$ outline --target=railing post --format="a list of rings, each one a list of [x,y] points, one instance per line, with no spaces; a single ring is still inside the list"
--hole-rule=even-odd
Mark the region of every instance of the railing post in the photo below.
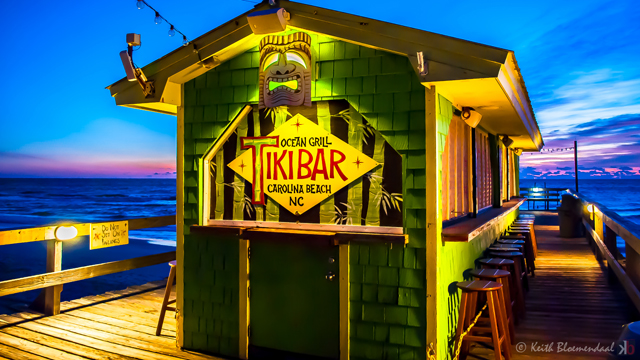
[[[61,271],[62,241],[54,240],[49,240],[47,244],[47,254],[46,271],[47,273]],[[60,312],[60,294],[64,285],[58,285],[56,286],[52,286],[45,289],[44,311],[45,315],[58,315]]]
[[[594,225],[595,225],[594,229],[600,240],[604,242],[604,227],[603,229],[604,224],[602,216],[602,213],[594,209]],[[604,258],[600,251],[599,251],[596,246],[596,257],[598,261],[600,261],[604,260]]]
[[[604,224],[604,237],[603,241],[606,247],[611,253],[616,261],[619,259],[619,252],[617,248],[617,234],[610,228]],[[614,274],[610,263],[607,267],[609,282],[614,281],[617,279],[615,274]]]
[[[627,243],[625,244],[626,254],[626,263],[625,270],[632,283],[634,284],[636,288],[640,289],[640,254],[632,247]]]

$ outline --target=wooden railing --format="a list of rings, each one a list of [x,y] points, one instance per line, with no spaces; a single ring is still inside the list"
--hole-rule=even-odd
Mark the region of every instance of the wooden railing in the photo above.
[[[568,190],[564,188],[545,188],[534,187],[530,188],[520,188],[520,196],[528,198],[527,205],[527,210],[537,210],[536,203],[543,203],[543,209],[548,210],[551,208],[551,203],[560,206],[561,196],[567,192]]]
[[[54,230],[60,225],[52,226],[23,229],[0,231],[0,246],[11,244],[39,241],[47,241],[47,260],[46,273],[37,275],[4,281],[0,282],[0,297],[12,294],[39,289],[45,289],[39,298],[43,298],[42,311],[48,315],[55,315],[60,313],[60,294],[63,284],[134,269],[165,263],[177,259],[175,251],[94,265],[64,270],[61,269],[62,253],[62,241],[55,239]],[[176,216],[163,216],[157,217],[128,219],[128,230],[134,230],[167,226],[176,224]],[[82,224],[65,224],[74,226],[78,231],[78,237],[88,235],[92,223],[84,223]]]
[[[611,275],[614,275],[623,287],[634,305],[640,312],[640,264],[640,226],[625,219],[605,206],[593,201],[578,193],[571,192],[583,202],[583,217],[582,222],[586,230],[588,239],[597,258],[605,263]],[[623,257],[617,245],[617,236],[624,240],[626,257]]]

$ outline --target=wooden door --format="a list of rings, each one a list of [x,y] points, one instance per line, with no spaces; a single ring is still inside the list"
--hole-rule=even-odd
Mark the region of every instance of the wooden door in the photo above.
[[[339,267],[338,248],[329,241],[283,241],[268,241],[252,240],[250,247],[250,319],[249,358],[276,358],[287,359],[325,358],[338,359],[340,347],[339,279],[338,272]]]

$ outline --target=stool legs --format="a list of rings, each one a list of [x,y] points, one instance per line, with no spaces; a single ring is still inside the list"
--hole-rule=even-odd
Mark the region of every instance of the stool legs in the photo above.
[[[159,336],[161,334],[164,318],[169,304],[175,302],[175,300],[170,301],[169,299],[175,278],[176,274],[176,266],[171,266],[170,272],[168,278],[162,305],[160,313],[156,332],[156,336]]]
[[[506,329],[503,313],[496,298],[496,292],[487,292],[487,298],[489,315],[489,319],[491,324],[492,337],[494,349],[495,357],[496,360],[502,359],[501,350],[504,350],[504,358],[507,360],[511,359],[509,339],[509,335]]]

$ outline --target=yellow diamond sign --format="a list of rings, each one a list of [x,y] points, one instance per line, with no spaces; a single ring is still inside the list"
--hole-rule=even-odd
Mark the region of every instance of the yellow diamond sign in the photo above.
[[[301,115],[297,114],[283,124],[267,136],[240,138],[241,146],[245,151],[228,165],[232,170],[252,184],[252,203],[257,204],[265,204],[265,195],[295,214],[302,214],[348,184],[360,178],[366,173],[380,164]]]

